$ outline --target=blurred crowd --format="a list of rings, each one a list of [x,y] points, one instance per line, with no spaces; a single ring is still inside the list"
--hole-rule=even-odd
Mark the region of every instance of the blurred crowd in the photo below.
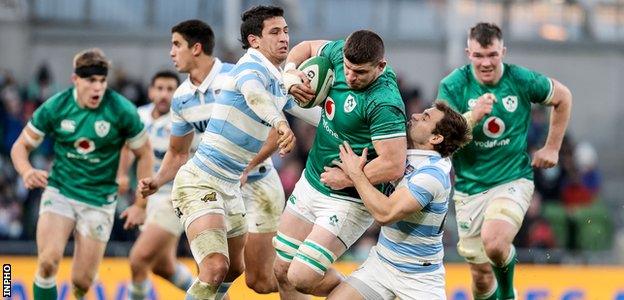
[[[592,144],[575,140],[568,134],[561,149],[558,167],[535,171],[535,194],[522,227],[514,242],[518,248],[585,250],[610,250],[613,231],[613,226],[608,212],[600,199],[601,175],[597,167],[598,157]],[[61,84],[52,77],[49,69],[44,63],[38,69],[30,82],[25,84],[17,82],[8,70],[0,70],[0,240],[33,240],[41,190],[27,191],[10,163],[10,149],[35,109],[55,93],[70,86],[66,80]],[[295,119],[290,119],[297,138],[297,146],[294,152],[282,159],[277,156],[272,157],[278,170],[287,196],[291,193],[302,172],[315,135],[315,128]],[[109,82],[109,87],[123,94],[138,106],[147,103],[146,84],[128,77],[124,71],[117,68]],[[528,143],[530,152],[537,150],[543,145],[548,133],[548,109],[540,106],[535,106],[532,112],[532,121],[529,128]],[[424,100],[419,89],[401,84],[401,92],[408,114],[420,112],[429,106],[431,101]],[[366,257],[371,246],[375,244],[380,228],[374,224],[347,254],[346,258],[361,259]],[[52,143],[47,139],[33,154],[31,160],[37,168],[49,169],[52,152]],[[455,223],[452,209],[447,219],[445,241],[447,247],[454,247],[457,240]],[[117,222],[111,236],[111,241],[132,241],[137,235],[136,231],[124,231],[121,222]],[[121,196],[118,208],[118,214],[132,201],[132,195]],[[182,246],[182,251],[189,250]]]

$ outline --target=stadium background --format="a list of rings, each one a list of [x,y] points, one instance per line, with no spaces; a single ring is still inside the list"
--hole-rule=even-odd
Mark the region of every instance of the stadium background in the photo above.
[[[0,0],[0,262],[12,264],[14,287],[23,286],[28,296],[36,262],[34,234],[40,191],[26,191],[14,172],[8,155],[10,148],[34,110],[48,97],[69,85],[72,57],[79,49],[99,46],[114,63],[108,86],[121,92],[138,105],[146,103],[146,86],[153,73],[162,69],[173,69],[169,56],[170,27],[183,19],[200,18],[212,26],[217,37],[216,56],[233,63],[242,53],[239,43],[240,12],[254,4],[277,4],[285,8],[287,21],[290,26],[291,46],[304,39],[339,39],[356,29],[367,28],[377,31],[385,40],[388,60],[397,72],[408,112],[419,112],[431,102],[440,79],[454,68],[467,63],[463,53],[467,29],[478,21],[494,21],[503,27],[508,52],[506,61],[534,69],[565,83],[575,96],[572,117],[557,168],[536,172],[536,194],[516,242],[523,266],[519,268],[518,285],[523,299],[624,299],[624,186],[624,160],[621,155],[624,144],[624,102],[619,98],[624,92],[624,0],[445,0],[283,0],[279,1],[211,0],[168,1],[164,0]],[[124,230],[117,224],[106,252],[109,257],[99,270],[105,299],[117,299],[118,288],[130,278],[125,259],[137,232]],[[451,217],[446,225],[445,238],[449,297],[464,300],[469,290],[469,275],[455,250],[457,228]],[[283,160],[274,158],[288,196],[297,181],[313,138],[314,128],[293,120],[298,139],[297,151]],[[378,228],[373,227],[344,258],[341,267],[348,273],[368,254],[368,249],[375,241]],[[530,149],[540,147],[547,133],[547,111],[536,106],[529,134]],[[51,144],[47,141],[31,159],[36,166],[45,168],[50,162]],[[239,280],[233,292],[234,299],[264,299],[250,293]],[[161,282],[156,288],[160,299],[166,299],[170,288]],[[120,213],[132,200],[126,194],[117,205]],[[188,255],[184,242],[179,249],[181,254]],[[89,299],[101,299],[93,291]],[[61,273],[70,270],[64,262]],[[71,256],[71,243],[65,255]]]

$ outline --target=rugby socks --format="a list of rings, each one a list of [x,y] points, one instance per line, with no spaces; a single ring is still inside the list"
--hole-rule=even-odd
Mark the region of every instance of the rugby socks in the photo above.
[[[473,295],[474,299],[477,300],[497,300],[498,290],[498,286],[496,282],[494,282],[493,288],[488,292],[484,294],[478,295],[475,292]],[[473,289],[474,291],[474,286]]]
[[[33,291],[34,299],[39,300],[57,300],[58,294],[56,284],[55,277],[43,278],[36,274],[33,285]]]
[[[150,286],[149,279],[148,281],[147,279],[143,281],[138,283],[132,282],[130,285],[128,290],[129,294],[129,299],[132,300],[143,300],[147,297],[149,290]]]
[[[217,293],[215,299],[216,300],[221,300],[226,296],[227,292],[232,284],[232,282],[222,282],[217,291]]]
[[[189,289],[193,282],[193,276],[189,270],[185,265],[178,261],[175,268],[175,272],[168,280],[177,287],[182,290],[185,291]]]
[[[514,272],[515,266],[517,262],[517,254],[514,246],[512,244],[510,250],[508,257],[502,266],[497,266],[493,264],[492,265],[498,284],[499,288],[499,299],[515,299],[513,282]]]

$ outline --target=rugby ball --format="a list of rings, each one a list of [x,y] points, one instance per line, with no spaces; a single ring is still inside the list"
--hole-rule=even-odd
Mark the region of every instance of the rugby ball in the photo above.
[[[298,69],[306,75],[310,81],[311,90],[315,91],[315,98],[307,103],[300,103],[296,101],[299,106],[303,108],[311,108],[322,104],[327,97],[330,89],[334,82],[334,71],[332,68],[332,64],[328,58],[320,56],[314,56],[301,63]]]

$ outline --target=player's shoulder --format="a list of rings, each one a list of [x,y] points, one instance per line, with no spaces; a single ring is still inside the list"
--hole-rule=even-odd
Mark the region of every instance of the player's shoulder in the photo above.
[[[185,79],[181,85],[175,90],[171,103],[171,109],[177,113],[181,110],[182,104],[193,98],[195,94],[195,91],[191,83],[189,78]]]
[[[404,107],[403,101],[401,97],[399,89],[395,72],[393,71],[391,67],[387,66],[383,73],[379,77],[367,90],[366,94],[367,98],[372,100],[371,104],[375,106],[385,104],[387,104],[395,106]]]
[[[58,108],[65,106],[68,102],[72,101],[76,101],[73,98],[73,92],[74,88],[70,87],[53,95],[44,102],[42,106],[50,109],[55,110]]]
[[[230,72],[235,66],[236,65],[231,63],[225,62],[223,62],[221,67],[221,71],[220,69],[219,74],[226,74]]]
[[[339,40],[329,41],[322,45],[320,49],[318,54],[330,54],[334,52],[342,52],[344,47],[345,42],[344,38]]]
[[[504,72],[507,74],[510,79],[517,81],[523,82],[529,80],[533,78],[537,75],[542,75],[535,71],[520,65],[511,64],[503,63],[504,68]]]
[[[464,85],[468,83],[472,75],[471,72],[471,65],[469,64],[457,68],[452,71],[440,81],[440,85],[443,85],[451,89],[459,87]]]
[[[138,107],[137,110],[138,113],[142,120],[147,120],[151,118],[151,115],[154,105],[153,103],[149,103]]]
[[[128,111],[132,112],[136,111],[136,107],[134,103],[121,94],[111,89],[107,89],[104,94],[103,98],[103,102],[114,110],[120,112],[128,112]]]
[[[444,188],[450,185],[450,173],[452,164],[449,158],[444,158],[437,156],[431,156],[424,160],[416,166],[413,166],[414,170],[409,176],[410,180],[421,180],[423,176],[419,176],[421,179],[417,179],[416,175],[427,175],[426,178],[429,178],[429,180],[435,180],[440,182]]]

